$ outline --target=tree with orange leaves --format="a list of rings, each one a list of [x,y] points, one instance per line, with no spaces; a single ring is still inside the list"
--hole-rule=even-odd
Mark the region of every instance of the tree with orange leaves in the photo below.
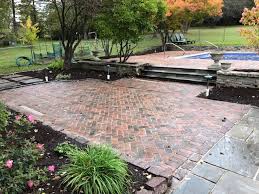
[[[176,30],[180,28],[182,31],[187,32],[188,29],[192,21],[200,22],[207,17],[220,16],[222,15],[223,0],[166,0],[168,7],[168,11],[167,15],[169,20],[171,20],[175,22],[174,28],[171,30]]]
[[[223,0],[159,0],[158,3],[161,11],[157,13],[163,13],[161,12],[167,13],[163,16],[159,14],[157,25],[157,30],[160,34],[163,47],[165,50],[165,45],[169,36],[169,31],[175,31],[180,29],[181,31],[186,32],[190,26],[191,22],[196,21],[200,22],[207,17],[220,16],[222,15]]]
[[[240,21],[243,25],[248,26],[250,26],[250,28],[241,29],[241,35],[245,37],[251,45],[253,45],[258,52],[259,50],[259,0],[255,0],[255,5],[257,5],[250,10],[246,8],[245,8]]]

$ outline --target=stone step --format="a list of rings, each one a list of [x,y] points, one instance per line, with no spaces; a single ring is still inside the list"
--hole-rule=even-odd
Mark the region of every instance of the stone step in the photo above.
[[[176,71],[170,70],[172,71],[162,70],[153,69],[149,70],[143,70],[144,75],[146,73],[155,73],[168,74],[183,75],[187,75],[194,76],[203,77],[209,74],[208,72],[194,72],[186,71],[188,72],[180,71]],[[216,74],[215,74],[211,74],[209,75],[216,76]]]
[[[183,77],[185,76],[178,77],[171,74],[167,75],[164,75],[160,76],[162,75],[148,74],[150,75],[143,75],[143,77],[152,78],[162,79],[166,79],[178,81],[188,82],[201,83],[206,83],[206,80],[198,77],[197,78]]]
[[[194,73],[205,74],[205,75],[209,74],[216,75],[216,71],[212,70],[203,69],[199,69],[183,68],[167,67],[152,66],[146,66],[144,70],[162,71],[170,72],[177,73],[175,72],[184,73],[182,72],[187,73]]]
[[[207,83],[207,79],[204,77],[209,74],[215,77],[209,82],[211,83],[215,83],[216,77],[216,72],[214,71],[202,69],[192,69],[178,68],[164,67],[148,66],[150,67],[146,67],[142,72],[142,76],[145,77],[149,78],[166,79],[178,81],[188,82],[201,83]]]

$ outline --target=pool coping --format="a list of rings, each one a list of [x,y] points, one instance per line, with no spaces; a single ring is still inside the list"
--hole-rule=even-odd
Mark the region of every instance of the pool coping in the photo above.
[[[211,52],[202,52],[200,53],[199,53],[187,55],[182,56],[172,57],[172,59],[193,59],[188,57],[193,57],[201,55],[213,53]],[[238,52],[228,51],[224,52],[223,50],[224,53],[230,53],[239,54],[243,53],[248,54],[256,54],[256,52],[240,52],[242,51]]]

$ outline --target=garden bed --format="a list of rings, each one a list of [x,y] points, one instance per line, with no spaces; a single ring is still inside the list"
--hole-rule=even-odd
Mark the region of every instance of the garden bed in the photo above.
[[[69,159],[55,150],[57,146],[65,142],[69,142],[73,145],[75,145],[81,149],[87,146],[79,143],[74,140],[69,138],[64,134],[60,132],[55,131],[51,128],[47,126],[41,125],[43,123],[35,122],[29,132],[23,134],[20,138],[29,140],[36,145],[44,145],[44,154],[37,162],[36,166],[43,170],[50,166],[55,166],[55,170],[47,173],[48,180],[43,182],[44,183],[36,184],[30,189],[27,185],[27,189],[23,192],[28,193],[51,193],[60,194],[58,193],[66,194],[70,194],[72,191],[66,190],[62,183],[62,179],[60,173],[58,173],[61,167],[65,164],[69,162]],[[130,179],[131,181],[129,189],[130,193],[134,193],[144,187],[145,183],[148,181],[147,174],[141,169],[130,164],[128,164],[129,173],[131,177]],[[13,130],[17,115],[16,113],[12,112],[7,128],[9,131]],[[1,132],[0,135],[1,138]]]
[[[224,87],[215,87],[210,90],[210,94],[207,98],[205,95],[205,93],[201,93],[199,96],[199,97],[208,99],[221,101],[230,102],[234,103],[251,105],[259,107],[259,89],[245,88]]]
[[[68,75],[72,75],[68,78],[65,79],[73,80],[77,80],[90,78],[95,79],[103,80],[107,80],[107,74],[106,72],[96,71],[90,70],[92,71],[88,71],[80,69],[71,69],[73,70],[65,71],[60,71],[52,72],[48,74],[49,78],[50,81],[54,80],[58,74],[63,73],[61,74]],[[45,70],[42,70],[38,71],[31,71],[19,73],[20,74],[26,76],[34,77],[37,78],[44,79],[45,75]],[[126,77],[115,73],[110,73],[110,81],[114,81]]]

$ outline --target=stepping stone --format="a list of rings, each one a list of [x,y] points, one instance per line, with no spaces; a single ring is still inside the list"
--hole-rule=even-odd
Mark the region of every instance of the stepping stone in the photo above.
[[[236,173],[244,176],[252,178],[254,177],[256,173],[258,168],[255,164],[256,162],[256,158],[252,153],[252,152],[249,148],[249,147],[245,142],[226,137],[225,137],[212,148],[205,156],[203,160],[206,162],[211,164]]]
[[[0,84],[0,90],[3,90],[16,87],[20,86],[20,84],[12,82],[8,82],[6,83]]]
[[[32,77],[27,76],[24,76],[20,77],[11,78],[8,80],[16,81],[20,81],[25,80],[32,79]]]
[[[225,170],[215,166],[208,164],[204,162],[203,162],[199,164],[192,170],[192,174],[193,173],[196,175],[206,179],[216,184],[221,177],[224,174]]]
[[[231,172],[227,172],[227,173],[223,175],[223,176],[215,187],[212,192],[212,194],[259,194],[259,182],[257,181],[255,181],[246,177],[241,176]]]
[[[0,79],[0,87],[1,85],[1,84],[9,82],[8,80]]]
[[[215,185],[215,184],[212,183],[206,180],[195,175],[190,175],[185,178],[185,180],[176,188],[177,189],[170,194],[209,194]]]
[[[43,82],[43,80],[41,79],[36,78],[32,79],[24,80],[19,81],[24,84],[30,84]]]
[[[8,79],[12,78],[21,77],[23,75],[15,74],[13,75],[9,75],[1,77],[1,78]]]

